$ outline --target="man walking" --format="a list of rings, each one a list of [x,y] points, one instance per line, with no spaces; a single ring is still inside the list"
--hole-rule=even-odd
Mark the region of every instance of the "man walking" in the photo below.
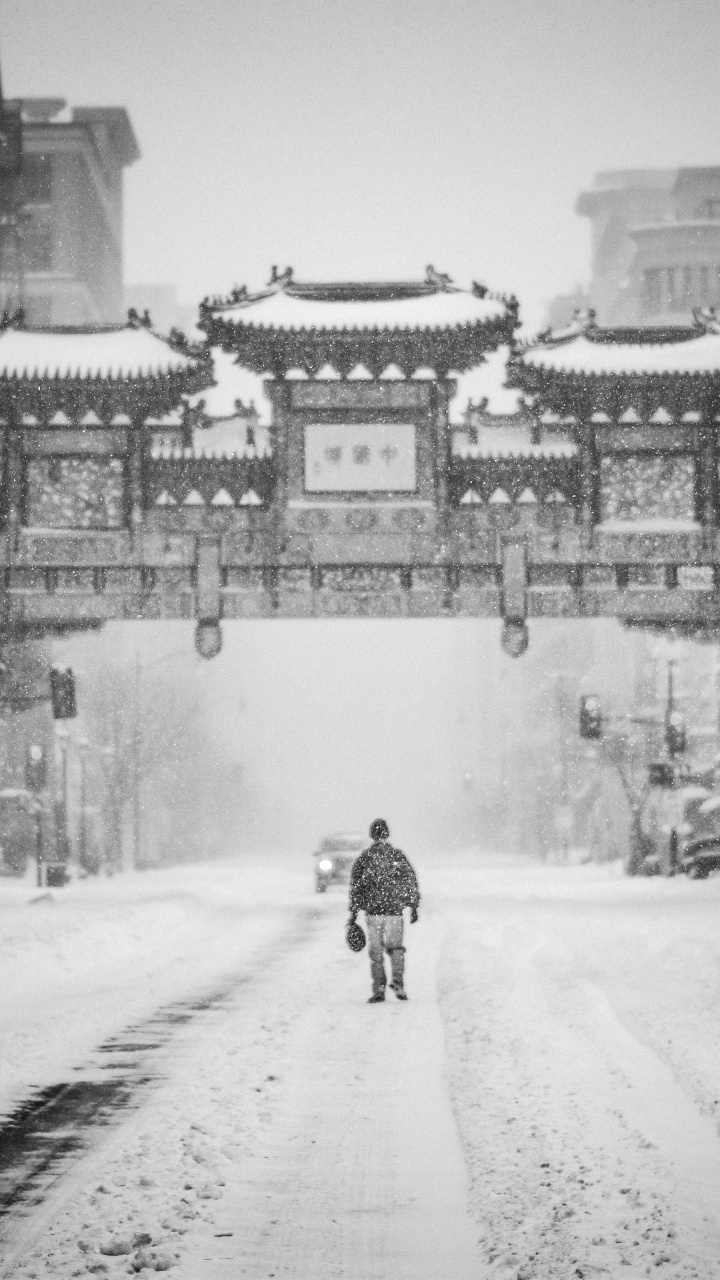
[[[403,908],[411,908],[411,924],[418,920],[419,889],[415,872],[405,855],[389,843],[389,826],[382,818],[371,823],[370,834],[373,843],[359,855],[352,869],[350,889],[350,922],[354,923],[360,910],[366,911],[372,987],[369,1003],[383,1002],[385,998],[386,976],[383,949],[389,953],[391,965],[391,987],[399,1000],[407,1000],[404,983]]]

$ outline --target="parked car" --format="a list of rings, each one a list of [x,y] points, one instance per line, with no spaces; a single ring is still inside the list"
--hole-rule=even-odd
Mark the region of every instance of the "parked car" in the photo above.
[[[677,869],[694,879],[706,879],[712,871],[720,869],[720,795],[714,794],[703,800],[694,813],[692,821],[681,825],[676,829],[677,849]]]
[[[685,842],[697,828],[699,810],[711,795],[708,788],[697,785],[681,785],[673,787],[655,787],[651,789],[641,816],[641,840],[643,857],[637,872],[642,875],[662,875],[671,876],[682,869],[681,854]]]
[[[34,799],[31,793],[22,788],[2,788],[0,792],[0,875],[15,876],[24,876],[29,861],[34,860],[36,852],[36,825],[32,810]]]
[[[341,832],[326,836],[314,853],[315,885],[316,892],[323,893],[332,884],[349,884],[353,863],[359,854],[369,843],[361,834]]]

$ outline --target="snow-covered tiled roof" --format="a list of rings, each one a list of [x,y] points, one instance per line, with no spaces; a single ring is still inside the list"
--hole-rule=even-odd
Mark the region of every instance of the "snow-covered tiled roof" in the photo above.
[[[649,334],[646,341],[626,342],[609,340],[601,331],[598,338],[583,334],[555,343],[551,339],[522,351],[518,361],[524,365],[568,375],[642,376],[667,374],[682,375],[720,374],[720,333],[702,332],[695,336],[673,341],[651,341]]]
[[[0,332],[0,379],[128,379],[149,378],[194,370],[198,360],[175,349],[165,340],[143,324],[97,330],[75,329],[38,330],[9,327]]]
[[[488,352],[483,363],[465,373],[450,373],[457,380],[457,392],[450,402],[450,424],[455,425],[463,424],[468,409],[474,406],[483,407],[487,413],[497,415],[513,415],[519,411],[523,397],[518,389],[505,387],[509,349],[505,344]]]
[[[191,408],[200,408],[202,401],[202,411],[205,417],[214,421],[237,418],[254,410],[259,425],[268,426],[271,420],[271,405],[264,388],[265,378],[237,364],[237,356],[214,346],[211,350],[212,365],[215,384],[197,393],[185,397]]]
[[[209,303],[209,311],[224,321],[237,325],[284,331],[303,331],[438,330],[485,323],[504,318],[508,309],[505,301],[480,290],[458,288],[430,268],[425,282],[331,285],[304,285],[293,283],[291,275],[254,294],[239,291],[229,302]]]

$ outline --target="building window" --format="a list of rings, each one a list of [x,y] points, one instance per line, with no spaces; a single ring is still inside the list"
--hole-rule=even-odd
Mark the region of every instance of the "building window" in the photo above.
[[[658,269],[650,269],[643,273],[642,304],[643,313],[647,315],[658,314],[662,309],[662,272]]]
[[[693,302],[693,274],[691,266],[685,266],[682,270],[682,309],[687,310],[691,309]]]
[[[27,272],[44,272],[52,270],[53,260],[52,225],[50,218],[40,217],[33,217],[29,223],[24,236],[24,267]]]
[[[708,306],[711,300],[709,286],[709,272],[707,266],[700,266],[697,270],[698,285],[697,294],[697,301],[700,306]]]
[[[683,310],[683,296],[682,273],[680,268],[669,268],[667,273],[668,279],[668,309],[671,311],[679,311]]]
[[[700,205],[696,212],[696,217],[704,219],[720,220],[720,198],[709,198]]]
[[[43,294],[29,296],[26,300],[25,310],[28,324],[32,327],[42,328],[49,327],[52,322],[52,296]]]
[[[49,156],[28,154],[23,158],[22,184],[26,202],[31,203],[48,203],[52,202],[53,186],[52,160]]]

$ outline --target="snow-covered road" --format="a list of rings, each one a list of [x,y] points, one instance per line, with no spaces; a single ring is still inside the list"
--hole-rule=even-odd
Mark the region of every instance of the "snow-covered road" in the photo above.
[[[612,868],[554,867],[473,855],[418,863],[424,897],[421,921],[407,933],[409,1003],[368,1006],[367,960],[343,946],[344,894],[311,895],[304,863],[216,864],[75,886],[29,906],[27,886],[0,885],[0,937],[6,980],[0,993],[6,1106],[38,1087],[99,1071],[95,1047],[168,1002],[222,989],[224,1000],[185,1021],[153,1052],[153,1078],[120,1123],[99,1131],[83,1157],[70,1159],[29,1216],[5,1219],[5,1276],[109,1276],[171,1263],[177,1280],[275,1276],[309,1280],[462,1280],[466,1277],[660,1276],[720,1280],[720,932],[720,881],[627,881]],[[23,1053],[31,1065],[21,1087]]]

